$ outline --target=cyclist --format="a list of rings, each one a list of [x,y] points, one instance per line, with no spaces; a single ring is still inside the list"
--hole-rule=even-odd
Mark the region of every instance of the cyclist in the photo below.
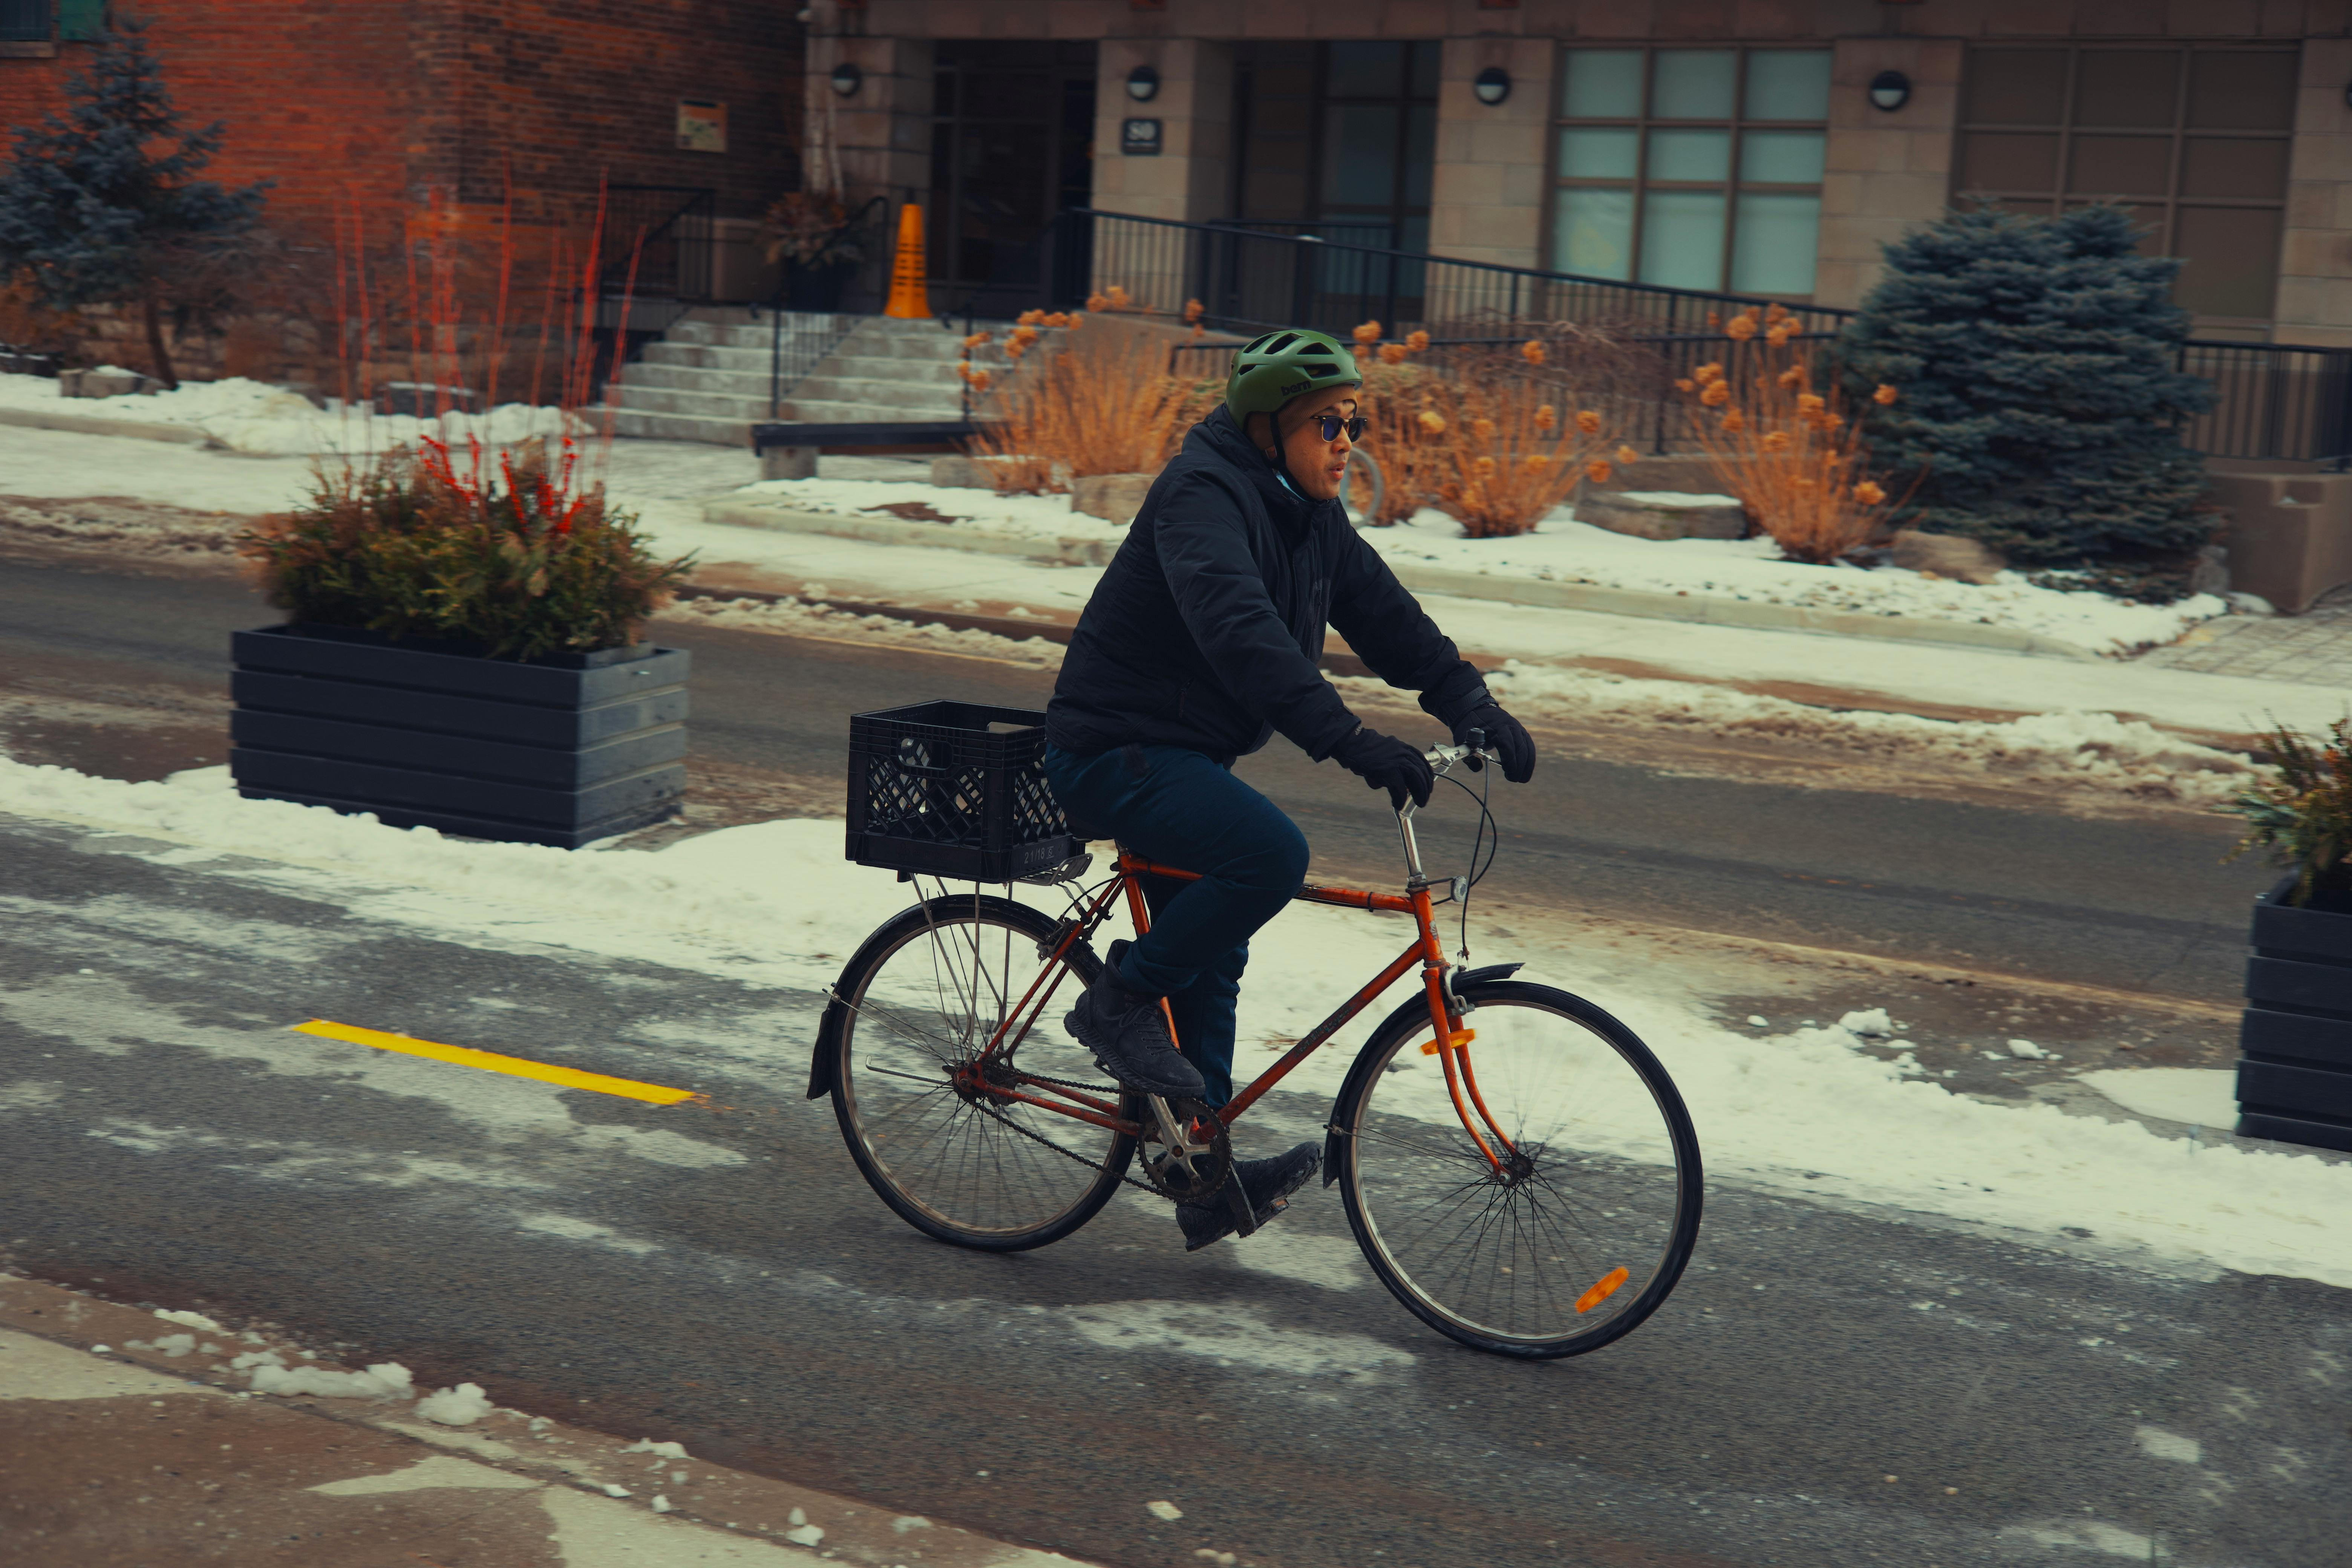
[[[1151,489],[1078,622],[1047,710],[1045,771],[1073,821],[1149,858],[1200,871],[1199,880],[1147,879],[1150,930],[1136,942],[1114,942],[1104,972],[1066,1017],[1066,1026],[1124,1087],[1220,1106],[1231,1098],[1236,1000],[1250,936],[1288,902],[1309,864],[1307,840],[1281,809],[1230,771],[1277,730],[1316,760],[1333,759],[1402,805],[1427,802],[1434,779],[1420,749],[1361,724],[1318,668],[1328,624],[1390,686],[1412,690],[1458,742],[1481,729],[1514,783],[1531,777],[1534,743],[1349,521],[1338,499],[1350,450],[1365,428],[1357,396],[1363,378],[1349,351],[1322,332],[1287,329],[1257,337],[1237,353],[1222,405],[1193,427]],[[1318,1169],[1318,1146],[1308,1142],[1271,1158],[1235,1162],[1234,1173],[1261,1224]],[[1187,1250],[1198,1250],[1236,1229],[1226,1201],[1178,1207]]]

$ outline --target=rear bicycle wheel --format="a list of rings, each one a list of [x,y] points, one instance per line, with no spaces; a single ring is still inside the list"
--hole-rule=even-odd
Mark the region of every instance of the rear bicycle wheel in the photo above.
[[[1418,1000],[1393,1015],[1361,1050],[1333,1112],[1338,1173],[1350,1225],[1374,1270],[1402,1304],[1433,1328],[1476,1350],[1524,1358],[1558,1358],[1596,1350],[1632,1331],[1663,1303],[1688,1261],[1699,1226],[1703,1184],[1697,1139],[1677,1091],[1657,1059],[1628,1028],[1594,1005],[1553,987],[1502,980],[1464,986],[1473,1038],[1458,1055],[1503,1136],[1499,1141],[1473,1106],[1472,1120],[1497,1159],[1475,1143],[1456,1111],[1438,1059],[1423,1049],[1432,1034],[1426,1005]]]
[[[835,985],[846,1015],[832,1040],[831,1086],[836,1118],[854,1163],[887,1205],[915,1227],[942,1241],[985,1250],[1018,1251],[1059,1240],[1089,1220],[1115,1193],[1134,1152],[1132,1138],[1010,1097],[1012,1091],[1053,1098],[1022,1080],[1024,1074],[1098,1087],[1095,1099],[1123,1102],[1085,1048],[1063,1030],[1061,1018],[1100,968],[1098,958],[1082,943],[1059,961],[1044,956],[1057,935],[1051,917],[998,895],[936,898],[902,913],[869,937]],[[970,1070],[1007,1020],[1034,1018],[1016,1046],[975,1079]]]

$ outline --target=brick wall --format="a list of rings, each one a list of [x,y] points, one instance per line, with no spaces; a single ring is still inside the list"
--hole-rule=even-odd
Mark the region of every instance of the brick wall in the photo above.
[[[592,204],[597,181],[716,187],[720,213],[751,216],[798,180],[803,40],[788,0],[147,0],[140,6],[174,99],[192,121],[225,121],[227,139],[210,173],[227,184],[270,177],[272,224],[316,233],[339,198],[392,211],[421,205],[436,187],[464,204],[497,204],[510,158],[520,216],[563,222]],[[63,77],[86,66],[92,47],[64,43],[54,58],[0,58],[0,128],[29,123],[59,102]],[[675,146],[676,101],[688,97],[727,103],[730,149],[723,154],[682,152]]]

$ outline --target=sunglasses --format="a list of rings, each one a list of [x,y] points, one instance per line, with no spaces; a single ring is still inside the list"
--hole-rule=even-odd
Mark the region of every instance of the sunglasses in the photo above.
[[[1326,443],[1336,441],[1343,427],[1351,442],[1360,441],[1369,426],[1368,418],[1360,415],[1350,417],[1331,414],[1310,417],[1309,423],[1318,426],[1320,437]]]

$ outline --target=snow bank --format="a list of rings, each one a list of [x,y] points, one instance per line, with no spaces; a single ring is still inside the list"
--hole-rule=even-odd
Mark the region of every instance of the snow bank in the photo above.
[[[1054,538],[1076,537],[1123,538],[1126,526],[1072,510],[1069,495],[1001,494],[978,489],[934,487],[927,482],[820,479],[751,483],[731,493],[728,499],[772,502],[801,510],[923,521],[940,521],[942,528],[963,526],[995,532]]]
[[[2197,1264],[2352,1286],[2352,1228],[2331,1223],[2352,1204],[2352,1165],[2276,1149],[2190,1144],[2137,1124],[2069,1116],[2052,1105],[1992,1104],[1953,1095],[1903,1058],[1885,1061],[1845,1026],[1765,1034],[1719,1027],[1701,1000],[1674,987],[1672,964],[1595,972],[1611,958],[1586,949],[1482,942],[1479,960],[1526,956],[1535,976],[1590,994],[1642,1034],[1668,1065],[1693,1111],[1712,1177],[2042,1233],[2069,1229]],[[551,946],[811,992],[831,980],[861,937],[908,900],[888,874],[844,863],[840,822],[794,818],[708,834],[650,854],[462,843],[284,803],[239,801],[216,769],[160,784],[130,784],[0,761],[0,810],[172,841],[155,853],[185,868],[227,855],[216,874],[335,902],[360,921],[411,924],[443,938],[534,952]],[[1290,910],[1255,940],[1259,966],[1286,982],[1244,991],[1241,1068],[1254,1072],[1390,956],[1400,940],[1395,925],[1336,910]],[[702,1041],[699,1049],[765,1077],[803,1065],[805,1043],[760,1037]],[[1285,1083],[1310,1096],[1333,1093],[1373,1017],[1364,1017]],[[1438,856],[1447,822],[1433,816],[1423,841]],[[1055,909],[1051,891],[1022,889],[1022,898]],[[1448,1115],[1432,1074],[1431,1115]]]
[[[468,1426],[488,1415],[494,1407],[481,1386],[471,1382],[464,1382],[455,1387],[439,1390],[419,1400],[415,1407],[417,1415],[438,1425],[452,1426]]]
[[[320,409],[299,393],[239,377],[207,383],[186,383],[173,392],[87,399],[64,399],[58,380],[29,375],[0,374],[0,407],[21,408],[140,423],[179,424],[199,428],[233,451],[258,455],[293,455],[380,450],[395,444],[414,444],[422,433],[461,441],[470,433],[486,441],[512,443],[534,434],[562,434],[566,417],[560,409],[506,404],[479,417],[455,413],[439,420],[377,415],[369,407]]]
[[[1823,709],[1722,687],[1682,681],[1643,679],[1530,666],[1513,660],[1488,677],[1489,686],[1516,711],[1571,725],[1584,719],[1611,719],[1722,734],[1746,733],[1797,740],[1885,762],[2202,806],[2218,805],[2248,785],[2256,771],[2245,756],[2189,742],[2138,720],[2123,720],[2111,713],[2069,711],[2032,714],[2004,722],[1933,720],[1908,714]],[[1340,683],[1371,692],[1372,681]]]
[[[1905,568],[1806,565],[1781,560],[1770,539],[1654,541],[1575,522],[1571,510],[1558,510],[1529,534],[1503,539],[1466,540],[1457,521],[1432,508],[1393,527],[1363,530],[1362,537],[1388,560],[1423,562],[1457,571],[1657,592],[1713,595],[1830,610],[1993,625],[2053,637],[2105,653],[2124,654],[2175,640],[2196,624],[2229,613],[2229,603],[2215,595],[2196,595],[2168,606],[2151,606],[2094,593],[2069,593],[2033,585],[2013,571],[1985,585],[1927,577]]]

